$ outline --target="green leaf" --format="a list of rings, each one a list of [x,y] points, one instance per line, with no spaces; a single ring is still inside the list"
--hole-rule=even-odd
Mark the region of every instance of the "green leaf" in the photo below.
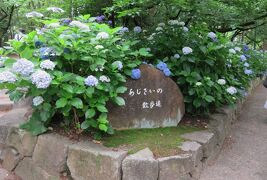
[[[84,129],[88,129],[91,125],[90,121],[88,120],[84,120],[86,121],[83,121],[81,125],[81,129],[86,130]]]
[[[20,126],[21,129],[24,129],[28,131],[33,135],[35,135],[35,136],[43,133],[47,131],[47,129],[44,124],[44,122],[40,121],[38,118],[38,116],[32,116],[29,121],[28,121]]]
[[[107,132],[108,128],[107,125],[103,124],[99,124],[99,129],[105,132]]]
[[[114,100],[114,102],[120,106],[124,106],[125,104],[125,100],[123,98],[119,97],[115,97]]]
[[[108,112],[107,108],[103,105],[97,105],[96,108],[97,106],[97,110],[104,113],[104,112]]]
[[[207,95],[206,97],[205,95],[205,100],[210,103],[211,102],[215,101],[215,98],[209,95]]]
[[[62,87],[63,89],[70,93],[73,93],[73,87],[72,86],[68,84],[64,84]]]
[[[199,99],[195,99],[193,102],[193,105],[197,108],[199,108],[201,105],[201,101]]]
[[[82,109],[83,107],[83,103],[81,99],[79,98],[75,98],[71,100],[71,105],[77,108],[78,109]]]
[[[94,117],[96,113],[94,109],[88,109],[85,114],[86,119]]]
[[[127,90],[127,88],[125,87],[120,87],[116,89],[116,93],[125,93]]]
[[[56,108],[61,108],[65,107],[67,103],[67,99],[65,98],[60,98],[60,99],[56,101]]]

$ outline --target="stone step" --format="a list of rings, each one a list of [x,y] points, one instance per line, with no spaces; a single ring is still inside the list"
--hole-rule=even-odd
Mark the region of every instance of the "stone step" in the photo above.
[[[12,109],[13,107],[13,102],[8,99],[10,98],[6,98],[0,97],[0,111],[7,111]]]

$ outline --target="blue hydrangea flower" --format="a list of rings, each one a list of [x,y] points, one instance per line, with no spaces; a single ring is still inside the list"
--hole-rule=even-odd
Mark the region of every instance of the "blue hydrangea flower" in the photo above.
[[[121,71],[123,67],[123,65],[121,61],[116,61],[111,64],[116,67],[116,69],[117,67],[119,71]]]
[[[134,32],[137,33],[141,33],[142,32],[142,28],[140,26],[136,26],[135,28],[134,26]]]
[[[99,81],[98,80],[97,78],[92,75],[90,75],[84,80],[86,81],[84,81],[86,86],[92,87],[97,86]]]
[[[71,50],[68,48],[64,48],[64,53],[69,54],[70,54]]]
[[[250,75],[253,74],[253,71],[249,69],[245,69],[244,72],[246,75]]]
[[[171,72],[169,68],[165,68],[163,71],[164,75],[168,77],[171,75]]]
[[[53,49],[49,47],[41,47],[40,50],[40,55],[41,59],[45,60],[46,59],[51,59],[56,55]]]
[[[250,49],[248,45],[244,45],[243,47],[243,51],[245,51],[245,52],[249,50]]]
[[[66,26],[70,24],[72,20],[67,18],[63,19],[61,19],[61,25],[66,25]]]
[[[244,62],[244,67],[249,67],[250,65],[246,62],[245,64]]]
[[[167,68],[168,68],[166,63],[165,63],[161,61],[156,65],[157,69],[158,69],[162,71]]]
[[[132,71],[131,78],[136,80],[141,78],[141,73],[140,69],[133,69]]]
[[[240,58],[242,62],[247,60],[246,56],[245,55],[241,55]]]
[[[38,48],[39,48],[44,44],[40,41],[36,41],[35,43],[35,47]]]

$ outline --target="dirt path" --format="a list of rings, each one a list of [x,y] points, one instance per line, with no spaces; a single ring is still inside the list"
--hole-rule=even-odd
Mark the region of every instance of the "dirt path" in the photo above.
[[[207,166],[201,176],[201,180],[267,180],[267,110],[263,108],[264,103],[267,98],[267,89],[259,85],[254,92],[254,94],[249,97],[243,109],[238,121],[233,126],[230,136],[226,140],[223,148],[219,156],[211,165]]]

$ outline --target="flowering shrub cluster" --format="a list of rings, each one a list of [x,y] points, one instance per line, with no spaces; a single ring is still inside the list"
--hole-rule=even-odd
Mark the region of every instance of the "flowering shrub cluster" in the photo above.
[[[140,31],[137,35],[133,33],[126,33],[126,38],[130,37],[139,38],[142,46],[146,46],[151,52],[153,56],[147,59],[149,63],[153,64],[166,75],[171,77],[179,86],[185,98],[186,108],[187,112],[194,113],[199,113],[208,112],[213,108],[221,106],[225,104],[234,104],[239,97],[246,96],[246,90],[249,84],[252,79],[265,73],[267,66],[267,59],[265,53],[253,50],[246,45],[230,42],[227,38],[202,28],[186,27],[184,22],[176,20],[171,20],[167,22],[160,22],[157,26],[147,30]],[[166,68],[169,70],[164,70]]]
[[[76,20],[63,19],[39,20],[46,25],[40,30],[31,32],[20,41],[13,40],[9,42],[11,49],[2,53],[0,60],[0,89],[9,89],[10,98],[16,101],[23,97],[32,97],[33,113],[29,121],[21,126],[36,135],[45,132],[53,121],[60,121],[62,125],[74,127],[78,130],[89,130],[92,132],[103,132],[112,133],[112,128],[109,124],[106,105],[108,101],[112,101],[120,106],[125,104],[124,100],[119,95],[127,90],[124,86],[127,76],[137,79],[141,77],[140,70],[136,68],[143,61],[142,58],[150,55],[146,49],[130,50],[135,43],[121,38],[120,28],[111,29],[108,25],[95,22],[95,18],[89,18],[89,16],[83,16]],[[15,53],[21,56],[19,59],[14,59],[3,56],[9,53]],[[26,17],[44,17],[38,13],[32,12]],[[50,11],[61,12],[61,9],[51,8]]]

